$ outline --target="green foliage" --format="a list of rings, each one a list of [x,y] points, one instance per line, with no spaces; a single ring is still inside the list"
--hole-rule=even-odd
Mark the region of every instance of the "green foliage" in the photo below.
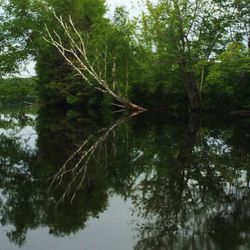
[[[72,106],[102,106],[113,101],[88,87],[82,79],[75,75],[75,71],[65,62],[63,58],[55,48],[44,40],[46,36],[45,24],[53,33],[53,29],[62,36],[63,43],[67,47],[68,41],[50,10],[53,8],[66,22],[70,14],[76,27],[86,43],[88,57],[94,68],[113,88],[116,92],[131,99],[135,102],[150,108],[164,107],[176,109],[186,107],[187,98],[185,92],[189,93],[195,88],[197,93],[203,92],[203,104],[214,109],[218,106],[232,108],[249,107],[247,96],[249,92],[247,83],[249,76],[249,55],[246,48],[238,49],[232,49],[230,44],[247,44],[249,37],[249,1],[199,0],[160,0],[156,3],[149,0],[145,2],[147,10],[140,17],[130,20],[128,11],[121,7],[116,9],[111,20],[105,17],[106,10],[105,0],[75,0],[67,2],[56,0],[10,0],[1,2],[0,23],[0,77],[10,73],[15,73],[19,71],[23,61],[32,59],[36,61],[38,91],[41,102],[46,105],[64,104]]]
[[[224,52],[219,55],[215,62],[211,64],[207,77],[207,85],[205,86],[204,93],[208,102],[210,102],[206,104],[206,108],[215,109],[217,106],[223,109],[235,109],[250,108],[250,102],[248,97],[250,94],[250,89],[249,85],[250,77],[250,58],[248,50],[243,44],[239,43],[231,43]]]
[[[41,37],[42,32],[47,15],[47,6],[44,2],[37,0],[30,1],[14,0],[7,1],[2,1],[0,4],[0,8],[2,11],[0,13],[0,47],[1,51],[0,56],[0,77],[4,76],[7,73],[16,73],[22,70],[22,62],[26,60],[31,60],[36,53],[39,45],[37,38]]]
[[[37,99],[36,83],[36,79],[34,78],[14,78],[10,79],[4,79],[0,80],[0,102],[24,102],[22,101],[31,102],[35,102]]]
[[[54,104],[81,105],[90,103],[94,90],[89,92],[83,80],[78,77],[75,77],[75,71],[70,67],[67,64],[57,50],[52,46],[43,41],[46,45],[39,48],[39,55],[37,59],[37,72],[39,79],[39,92],[41,100],[45,104]],[[90,37],[88,34],[92,33],[94,28],[94,24],[104,20],[103,15],[105,11],[104,1],[100,0],[95,2],[87,0],[76,1],[72,1],[69,5],[65,5],[62,1],[49,1],[49,3],[57,13],[67,20],[69,15],[71,15],[77,29],[78,29],[89,37]],[[50,30],[56,30],[59,34],[62,33],[55,17],[50,13],[49,20],[45,23]],[[67,39],[63,36],[66,45],[68,43]],[[47,35],[44,30],[44,35]],[[93,44],[91,37],[90,39]],[[95,96],[93,96],[94,100]]]
[[[192,1],[186,0],[182,1],[176,0],[172,1],[166,0],[161,0],[157,2],[145,1],[147,6],[147,12],[142,15],[141,22],[140,44],[143,45],[143,51],[148,56],[143,58],[143,53],[139,56],[139,69],[145,69],[140,80],[139,88],[135,87],[135,92],[137,96],[141,96],[144,100],[153,99],[158,96],[157,91],[158,89],[162,95],[166,89],[165,99],[171,99],[170,104],[175,99],[179,104],[186,101],[184,94],[185,87],[188,95],[196,88],[198,92],[202,92],[206,95],[203,99],[203,103],[206,107],[210,106],[213,110],[217,108],[227,108],[231,109],[239,107],[240,103],[236,101],[240,96],[239,94],[244,88],[248,87],[243,83],[248,81],[247,75],[241,72],[235,73],[236,59],[232,68],[224,57],[224,70],[219,72],[222,76],[220,85],[216,84],[211,87],[212,75],[220,74],[210,70],[214,66],[216,68],[218,56],[225,52],[225,48],[233,41],[242,41],[247,42],[249,32],[248,30],[249,14],[247,11],[248,1]],[[249,64],[245,62],[247,53],[245,48],[245,55],[242,64],[238,70],[245,72],[249,70]],[[236,85],[238,90],[234,89],[230,83],[235,77],[238,80]],[[246,103],[247,96],[242,96]],[[178,98],[171,98],[170,96],[178,96]],[[146,91],[147,95],[142,96]],[[147,62],[142,61],[147,58]],[[207,85],[210,85],[209,91]],[[193,82],[190,86],[190,81]],[[206,89],[203,90],[204,85]]]
[[[100,22],[105,19],[103,16],[106,10],[105,1],[101,0],[96,1],[84,0],[76,0],[68,2],[47,0],[48,1],[30,0],[22,1],[16,0],[12,0],[1,4],[2,9],[1,16],[0,35],[0,46],[2,46],[4,53],[0,53],[0,72],[4,75],[7,73],[16,73],[20,68],[20,62],[26,59],[29,60],[32,58],[36,61],[36,68],[38,79],[38,89],[40,98],[44,104],[57,103],[66,103],[73,104],[81,102],[87,103],[86,98],[82,100],[82,96],[86,96],[84,83],[79,87],[81,80],[74,77],[75,73],[66,63],[53,46],[48,44],[44,39],[46,35],[45,28],[46,24],[50,30],[55,29],[60,33],[56,20],[49,9],[53,8],[60,15],[66,19],[70,14],[78,29],[88,33],[92,32],[94,23]],[[68,89],[70,93],[66,93]],[[73,87],[76,90],[72,91]]]

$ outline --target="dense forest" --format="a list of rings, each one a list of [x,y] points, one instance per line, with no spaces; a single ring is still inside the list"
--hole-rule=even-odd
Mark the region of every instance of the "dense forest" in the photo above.
[[[107,18],[107,5],[105,0],[77,0],[67,1],[45,0],[10,0],[0,2],[0,78],[4,79],[20,71],[20,65],[26,61],[35,61],[37,77],[23,87],[22,81],[15,85],[13,80],[5,80],[0,82],[1,96],[11,91],[15,96],[23,92],[25,97],[37,93],[39,97],[39,103],[45,106],[58,105],[86,108],[129,108],[164,109],[172,111],[181,110],[198,110],[202,109],[206,111],[230,111],[249,110],[250,106],[250,56],[249,52],[250,48],[250,4],[249,0],[171,0],[146,1],[141,13],[137,17],[132,19],[126,9],[122,7],[117,7],[111,18]]]

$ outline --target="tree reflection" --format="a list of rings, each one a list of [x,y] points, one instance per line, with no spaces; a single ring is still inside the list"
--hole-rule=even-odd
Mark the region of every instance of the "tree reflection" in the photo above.
[[[136,227],[138,235],[138,242],[134,249],[238,249],[240,245],[249,249],[250,212],[249,173],[250,125],[247,119],[239,123],[214,122],[203,120],[196,114],[192,114],[187,121],[165,115],[151,118],[156,114],[145,113],[132,119],[124,118],[114,120],[73,111],[64,112],[51,110],[49,114],[41,111],[35,123],[28,115],[7,120],[9,124],[3,118],[0,124],[3,131],[11,127],[15,130],[11,135],[4,132],[0,137],[0,185],[1,191],[0,216],[2,225],[13,225],[14,229],[8,232],[9,240],[20,246],[25,242],[27,231],[46,225],[52,235],[59,237],[72,234],[84,229],[91,218],[98,217],[107,209],[110,195],[118,194],[125,199],[131,199],[133,203],[132,212],[139,217]],[[23,140],[20,132],[27,126],[36,128],[37,134],[36,147],[30,147],[30,140]],[[89,158],[79,161],[85,152],[93,147]]]
[[[70,234],[84,228],[86,222],[89,217],[95,217],[107,207],[107,201],[106,184],[101,181],[101,174],[97,171],[91,171],[91,177],[82,189],[80,193],[76,195],[73,202],[66,198],[62,203],[58,203],[64,188],[51,190],[48,194],[49,179],[59,168],[74,146],[81,139],[76,140],[81,133],[78,128],[85,122],[77,121],[78,117],[59,115],[46,116],[45,119],[41,113],[37,125],[38,136],[37,147],[35,151],[31,149],[29,142],[21,139],[22,135],[18,135],[22,128],[15,125],[12,136],[3,134],[0,138],[1,142],[0,152],[1,158],[0,164],[1,200],[0,216],[2,225],[12,224],[15,228],[6,234],[11,241],[21,246],[25,241],[28,229],[36,228],[42,225],[47,225],[50,229],[50,233],[56,236],[62,236]],[[5,128],[10,128],[13,120],[19,124],[19,120],[11,115],[9,115],[11,124]],[[89,131],[84,131],[83,134],[88,134]],[[77,120],[73,124],[72,120]],[[48,124],[49,117],[51,118]]]
[[[150,176],[150,180],[144,178],[141,182],[141,188],[135,193],[134,198],[135,205],[138,215],[144,219],[144,223],[138,226],[138,231],[141,239],[134,249],[239,249],[236,247],[243,246],[249,249],[249,235],[247,232],[250,228],[248,222],[250,217],[248,205],[250,200],[248,173],[248,169],[239,167],[244,160],[240,158],[232,160],[234,156],[233,145],[225,144],[231,140],[232,133],[222,141],[215,137],[222,135],[213,135],[214,131],[199,129],[197,117],[191,116],[186,134],[179,150],[172,157],[174,161],[171,166],[163,154],[158,154],[161,162],[166,162],[165,170],[157,165],[155,173]]]
[[[21,112],[22,113],[14,113],[6,115],[1,114],[0,123],[0,188],[1,192],[0,199],[1,199],[0,220],[2,225],[12,224],[15,225],[15,229],[7,233],[9,240],[19,245],[23,244],[26,237],[27,230],[26,223],[29,223],[31,228],[34,225],[33,218],[35,211],[29,202],[32,198],[33,193],[32,192],[33,188],[36,184],[36,180],[32,179],[32,174],[30,168],[36,161],[36,152],[30,143],[30,139],[33,132],[27,129],[35,125],[35,117],[32,115],[27,115]]]
[[[50,187],[61,185],[65,178],[68,183],[64,192],[62,196],[61,200],[64,200],[66,196],[71,196],[71,200],[73,201],[77,192],[78,192],[87,180],[87,176],[88,168],[93,165],[92,160],[94,159],[99,165],[101,161],[106,160],[105,165],[107,165],[107,157],[108,152],[107,147],[108,140],[112,133],[114,139],[116,129],[122,124],[126,122],[133,117],[139,114],[139,112],[135,112],[127,116],[123,116],[115,121],[110,126],[102,128],[96,135],[93,140],[93,136],[89,136],[88,138],[84,140],[82,144],[75,149],[75,150],[68,158],[57,172],[53,178]],[[116,145],[114,144],[116,150]]]

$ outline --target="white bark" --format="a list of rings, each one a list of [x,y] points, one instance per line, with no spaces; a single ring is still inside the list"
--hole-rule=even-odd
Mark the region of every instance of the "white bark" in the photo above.
[[[125,108],[136,110],[144,110],[143,108],[137,105],[132,103],[124,97],[114,92],[116,91],[110,87],[106,80],[105,81],[106,76],[102,77],[102,72],[98,73],[94,68],[93,64],[89,60],[86,47],[84,40],[79,32],[76,28],[73,22],[71,17],[69,15],[69,24],[63,21],[62,17],[57,16],[56,12],[53,12],[54,15],[64,32],[69,43],[69,47],[65,47],[62,40],[61,36],[54,30],[50,31],[46,25],[46,29],[48,36],[47,41],[57,48],[57,49],[67,62],[88,85],[100,91],[109,95],[122,105]],[[104,49],[105,58],[104,66],[105,64],[104,75],[106,75],[106,68],[107,62],[106,49]],[[94,61],[98,60],[98,55]]]

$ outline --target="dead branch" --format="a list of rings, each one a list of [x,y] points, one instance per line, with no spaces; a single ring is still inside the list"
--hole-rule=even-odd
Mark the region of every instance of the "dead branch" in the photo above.
[[[99,53],[95,58],[94,62],[91,63],[88,56],[85,42],[79,31],[76,28],[73,22],[71,17],[69,15],[69,22],[67,23],[59,16],[53,10],[53,14],[63,30],[66,36],[68,44],[67,47],[64,44],[61,36],[54,30],[51,32],[47,26],[44,26],[49,37],[44,39],[51,44],[56,48],[66,61],[88,85],[93,87],[97,90],[107,94],[113,98],[125,108],[133,110],[139,111],[146,110],[138,105],[132,103],[126,98],[117,93],[115,89],[112,89],[106,81],[106,77],[107,53],[107,49],[103,49],[104,53]],[[101,54],[104,54],[104,70],[104,74],[99,73],[94,69],[94,65],[99,58]],[[102,75],[105,75],[103,80]]]

